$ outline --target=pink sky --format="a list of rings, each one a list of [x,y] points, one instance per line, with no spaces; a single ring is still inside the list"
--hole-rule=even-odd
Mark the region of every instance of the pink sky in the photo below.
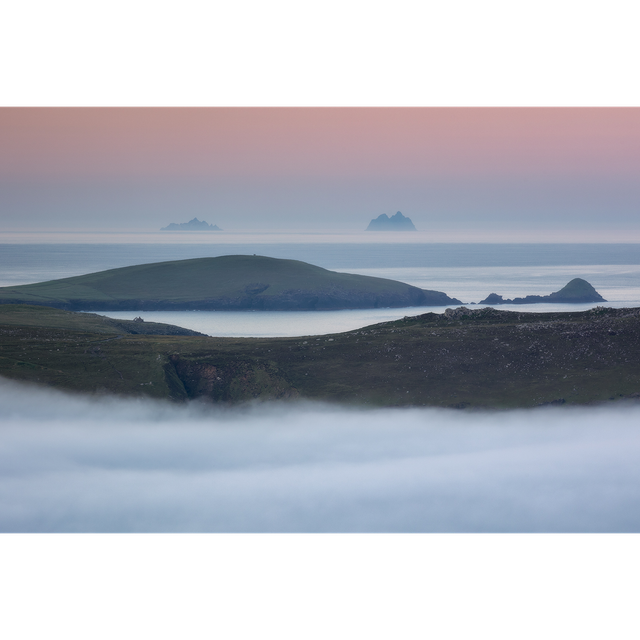
[[[0,182],[6,195],[0,198],[0,214],[5,225],[20,226],[92,224],[110,217],[115,224],[152,228],[198,215],[227,228],[287,226],[313,227],[322,216],[326,227],[360,228],[379,213],[401,210],[420,226],[511,224],[519,228],[538,219],[575,224],[582,212],[585,223],[597,226],[599,217],[623,227],[638,210],[640,166],[640,109],[616,108],[161,108],[118,109],[86,108],[0,109]]]
[[[335,108],[220,108],[58,109],[0,109],[0,170],[3,175],[17,178],[192,177],[372,176],[441,176],[452,177],[498,175],[637,175],[640,168],[640,109],[536,108]]]

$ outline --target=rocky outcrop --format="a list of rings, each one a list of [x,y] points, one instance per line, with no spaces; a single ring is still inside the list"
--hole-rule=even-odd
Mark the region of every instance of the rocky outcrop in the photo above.
[[[510,299],[505,299],[500,295],[493,293],[479,303],[489,305],[512,304],[558,303],[581,303],[602,302],[606,301],[594,288],[591,284],[580,278],[575,278],[559,291],[550,294],[546,296],[532,295]]]
[[[299,393],[286,379],[274,364],[269,362],[259,363],[248,359],[212,357],[208,354],[201,354],[195,360],[181,357],[175,354],[170,356],[168,365],[164,367],[168,386],[181,387],[184,391],[182,395],[179,388],[176,395],[185,399],[207,398],[215,402],[240,402],[259,399],[264,400],[299,398]]]

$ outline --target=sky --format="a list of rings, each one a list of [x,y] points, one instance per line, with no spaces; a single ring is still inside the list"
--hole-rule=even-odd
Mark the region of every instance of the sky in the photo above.
[[[0,108],[0,230],[159,230],[161,226],[198,217],[229,232],[272,231],[344,233],[363,231],[373,217],[398,211],[411,218],[424,239],[446,237],[465,241],[539,238],[567,241],[640,239],[640,108],[452,108],[442,107],[262,108],[258,107],[162,108]]]

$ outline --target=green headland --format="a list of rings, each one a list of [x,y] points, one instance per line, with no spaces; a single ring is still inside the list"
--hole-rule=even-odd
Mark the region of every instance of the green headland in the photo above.
[[[365,406],[425,406],[471,408],[510,408],[557,404],[588,404],[640,397],[640,309],[597,308],[585,312],[551,313],[518,313],[487,308],[471,310],[461,307],[442,314],[429,313],[339,334],[290,338],[222,338],[175,334],[176,327],[157,324],[149,334],[139,330],[150,323],[119,321],[36,306],[0,305],[0,376],[77,392],[106,393],[184,401],[194,399],[217,403],[237,403],[260,399],[309,399]]]
[[[138,265],[34,284],[0,288],[0,304],[19,304],[42,305],[71,310],[266,310],[308,310],[424,306],[435,306],[461,303],[441,292],[425,290],[394,280],[335,272],[300,261],[245,255],[235,255]]]

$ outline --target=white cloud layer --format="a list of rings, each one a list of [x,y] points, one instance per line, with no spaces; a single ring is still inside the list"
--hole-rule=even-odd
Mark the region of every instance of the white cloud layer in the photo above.
[[[8,532],[640,532],[640,406],[473,413],[430,409],[351,410],[333,406],[266,404],[225,410],[196,402],[188,406],[112,398],[88,399],[1,381],[0,386],[0,531]]]

